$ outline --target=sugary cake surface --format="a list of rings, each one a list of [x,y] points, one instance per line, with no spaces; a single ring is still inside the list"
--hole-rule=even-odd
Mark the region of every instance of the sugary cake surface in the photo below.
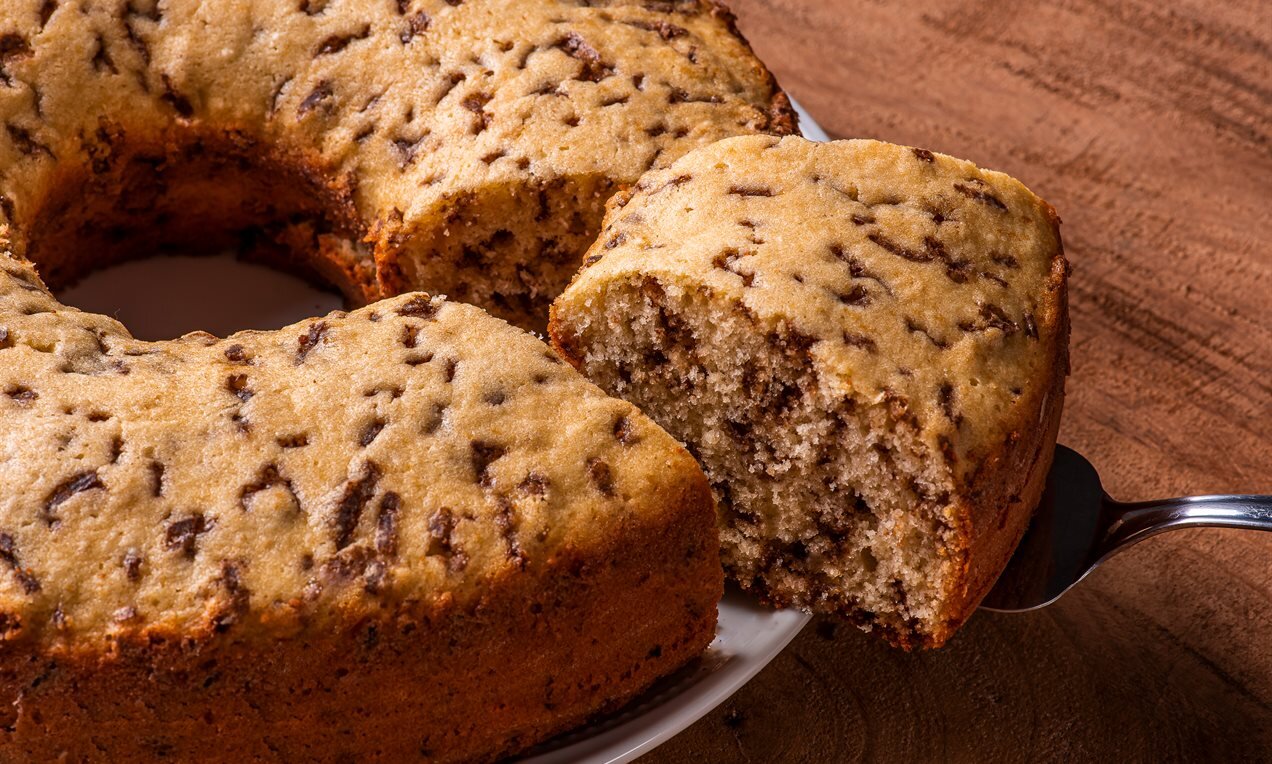
[[[771,600],[851,613],[878,627],[883,615],[842,590],[844,581],[866,570],[895,573],[901,619],[884,630],[944,635],[985,581],[968,584],[969,552],[985,538],[1014,535],[1029,513],[1026,485],[1050,457],[1046,434],[1058,414],[1067,330],[1063,296],[1064,264],[1054,211],[1016,180],[934,152],[865,140],[817,144],[795,137],[752,136],[729,139],[693,152],[666,169],[646,174],[630,193],[616,197],[583,269],[553,307],[552,333],[559,346],[602,386],[637,403],[700,455],[722,501],[727,567]],[[898,549],[895,570],[881,558]],[[1017,450],[1028,450],[1023,466],[1013,459]]]
[[[0,313],[4,314],[0,375],[4,469],[0,471],[0,608],[3,637],[82,646],[122,634],[209,634],[233,627],[237,639],[253,632],[281,636],[338,629],[346,616],[447,601],[462,608],[482,597],[493,580],[543,565],[564,550],[599,547],[652,517],[678,511],[678,493],[692,487],[696,468],[681,447],[627,403],[606,397],[540,342],[473,307],[417,296],[395,298],[346,315],[332,314],[274,332],[244,333],[222,339],[196,334],[165,344],[135,341],[114,320],[61,306],[38,287],[30,269],[10,262],[0,277]]]
[[[130,166],[164,178],[192,161],[222,155],[244,175],[285,176],[289,185],[308,189],[309,200],[285,201],[287,193],[264,191],[217,211],[223,229],[264,228],[262,235],[291,250],[320,249],[339,266],[341,286],[358,301],[418,288],[481,304],[521,324],[541,324],[548,300],[563,286],[598,228],[604,202],[614,189],[704,143],[737,134],[795,130],[789,104],[733,27],[731,16],[712,0],[577,3],[564,0],[306,0],[295,2],[141,0],[70,3],[13,1],[3,8],[0,156],[0,212],[14,226],[13,247],[42,264],[42,275],[53,285],[77,275],[76,263],[53,263],[69,246],[50,227],[74,228],[88,219],[115,234],[92,240],[101,259],[131,256],[134,250],[122,237],[159,236],[151,229],[184,224],[216,188],[183,194],[188,178],[157,189],[135,181]],[[66,185],[88,204],[57,209]],[[80,245],[95,232],[79,229]]]
[[[820,377],[841,396],[904,401],[933,453],[951,452],[950,466],[962,475],[1001,443],[1003,427],[1024,391],[1048,376],[1050,362],[1039,332],[1056,324],[1045,297],[1059,243],[1051,211],[1017,180],[944,155],[867,140],[843,141],[824,146],[798,138],[753,137],[728,140],[697,152],[671,168],[644,176],[625,206],[619,199],[567,302],[586,296],[588,285],[631,276],[700,285],[749,310],[761,324],[801,334]]]

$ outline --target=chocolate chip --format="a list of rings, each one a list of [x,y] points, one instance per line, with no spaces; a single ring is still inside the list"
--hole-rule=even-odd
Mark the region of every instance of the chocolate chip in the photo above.
[[[581,37],[578,33],[572,31],[556,42],[554,46],[581,63],[581,69],[577,78],[584,81],[598,82],[614,74],[614,68],[604,63],[598,51]]]
[[[239,504],[243,511],[249,511],[252,498],[258,493],[277,486],[283,488],[288,494],[292,503],[297,510],[301,510],[300,500],[290,479],[283,476],[277,464],[270,463],[263,466],[252,483],[244,485],[240,490]]]
[[[934,154],[930,150],[919,148],[912,148],[911,151],[920,161],[927,163],[934,163],[935,159]]]
[[[614,480],[612,471],[608,463],[597,457],[591,457],[586,463],[588,475],[592,483],[601,494],[608,497],[614,496]]]
[[[489,487],[493,482],[493,477],[489,473],[489,466],[506,454],[506,447],[482,441],[473,441],[470,445],[472,466],[475,474],[476,482],[485,487]]]
[[[400,497],[397,493],[390,491],[385,493],[380,502],[376,522],[375,547],[378,553],[387,557],[396,555],[398,547],[398,514],[401,502]]]
[[[9,533],[0,533],[0,559],[10,567],[25,593],[34,594],[41,591],[41,585],[30,569],[23,567],[20,563],[15,540]]]
[[[254,394],[252,390],[247,387],[247,374],[235,374],[227,377],[225,385],[227,391],[234,395],[242,402],[246,402],[252,398]]]
[[[57,507],[78,493],[98,489],[105,489],[103,484],[95,471],[83,471],[72,476],[63,481],[54,488],[45,499],[41,513],[42,517],[51,528],[59,522],[53,512]]]
[[[131,582],[136,582],[140,580],[141,574],[141,567],[143,563],[143,559],[139,553],[134,549],[129,549],[125,554],[121,562],[121,564],[124,569],[127,580]]]
[[[242,344],[233,344],[224,349],[224,355],[226,359],[232,363],[240,365],[249,365],[253,362]]]
[[[540,497],[546,495],[549,483],[548,477],[540,473],[531,471],[518,486],[518,491],[528,496]]]
[[[152,460],[149,464],[149,470],[151,478],[151,488],[152,496],[156,498],[163,496],[165,486],[164,482],[165,466],[160,461]]]
[[[1007,206],[997,197],[991,193],[962,183],[954,183],[954,189],[965,196],[974,200],[979,201],[1002,211],[1008,211]]]
[[[197,549],[197,541],[199,536],[209,531],[215,523],[207,520],[203,514],[195,513],[190,516],[171,523],[167,526],[165,533],[165,545],[167,549],[180,552],[187,559],[194,559]]]
[[[361,475],[357,478],[346,482],[344,489],[331,518],[331,526],[337,550],[343,549],[351,543],[355,534],[363,511],[374,495],[376,486],[382,475],[380,468],[376,463],[368,461],[363,468]]]
[[[326,81],[320,81],[309,94],[302,101],[299,105],[297,111],[298,119],[303,117],[316,108],[328,101],[333,95],[333,91],[331,85]]]
[[[353,33],[332,35],[324,39],[314,51],[313,56],[318,57],[341,52],[353,42],[359,40],[366,39],[370,33],[370,25],[364,25],[359,31]]]
[[[318,321],[309,325],[305,334],[299,335],[297,343],[297,348],[295,361],[297,365],[304,363],[310,353],[321,343],[326,339],[329,329],[327,323],[323,321]]]
[[[429,297],[422,295],[418,295],[411,298],[398,307],[397,314],[404,317],[409,317],[425,319],[432,319],[438,313],[438,308]]]
[[[296,434],[280,436],[276,438],[276,443],[282,448],[287,449],[303,447],[309,445],[309,440],[308,435],[302,433]]]
[[[377,418],[368,422],[363,428],[359,436],[358,441],[359,445],[364,448],[371,444],[385,427],[386,423],[383,419]]]
[[[621,444],[629,446],[639,442],[640,438],[636,433],[631,419],[627,416],[619,416],[615,421],[613,428],[613,434],[616,440]]]
[[[745,197],[771,197],[776,194],[771,188],[759,186],[750,186],[734,185],[729,188],[728,193],[734,195]]]
[[[23,385],[13,385],[5,390],[5,394],[10,398],[23,405],[29,405],[40,396],[30,388]]]

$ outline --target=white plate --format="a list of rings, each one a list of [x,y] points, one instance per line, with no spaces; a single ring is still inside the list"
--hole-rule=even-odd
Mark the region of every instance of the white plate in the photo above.
[[[59,296],[69,305],[119,318],[140,339],[165,339],[200,329],[222,336],[243,328],[270,329],[341,308],[340,298],[278,271],[241,262],[229,254],[211,257],[168,257],[130,262],[102,270]],[[619,712],[542,745],[523,760],[523,764],[622,764],[644,754],[692,724],[728,698],[772,660],[803,628],[809,616],[795,611],[776,611],[759,607],[743,594],[731,589],[720,603],[717,635],[704,657],[663,681]],[[820,126],[796,103],[804,135],[815,140],[829,140]]]

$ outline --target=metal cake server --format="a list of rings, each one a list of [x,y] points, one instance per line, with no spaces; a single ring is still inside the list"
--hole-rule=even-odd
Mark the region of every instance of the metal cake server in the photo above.
[[[1030,526],[999,580],[980,606],[991,611],[1022,612],[1050,605],[1113,554],[1158,533],[1181,528],[1208,527],[1272,531],[1272,496],[1246,495],[1198,496],[1129,503],[1113,501],[1104,491],[1095,468],[1083,457],[1067,447],[1057,446],[1044,494]]]

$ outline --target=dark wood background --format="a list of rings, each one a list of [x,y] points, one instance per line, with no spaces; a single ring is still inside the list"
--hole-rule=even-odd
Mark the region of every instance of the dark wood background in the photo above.
[[[731,0],[745,32],[785,86],[834,137],[873,137],[946,152],[1016,176],[1059,209],[1072,273],[1073,367],[1060,439],[1092,459],[1113,496],[1125,499],[1213,492],[1272,492],[1272,2],[1261,0],[986,2],[954,0],[896,3],[838,0]],[[848,627],[816,622],[733,700],[643,760],[652,762],[1029,761],[1272,761],[1272,534],[1189,530],[1155,538],[1121,555],[1050,609],[1031,615],[977,614],[946,650],[908,655],[880,645]]]

